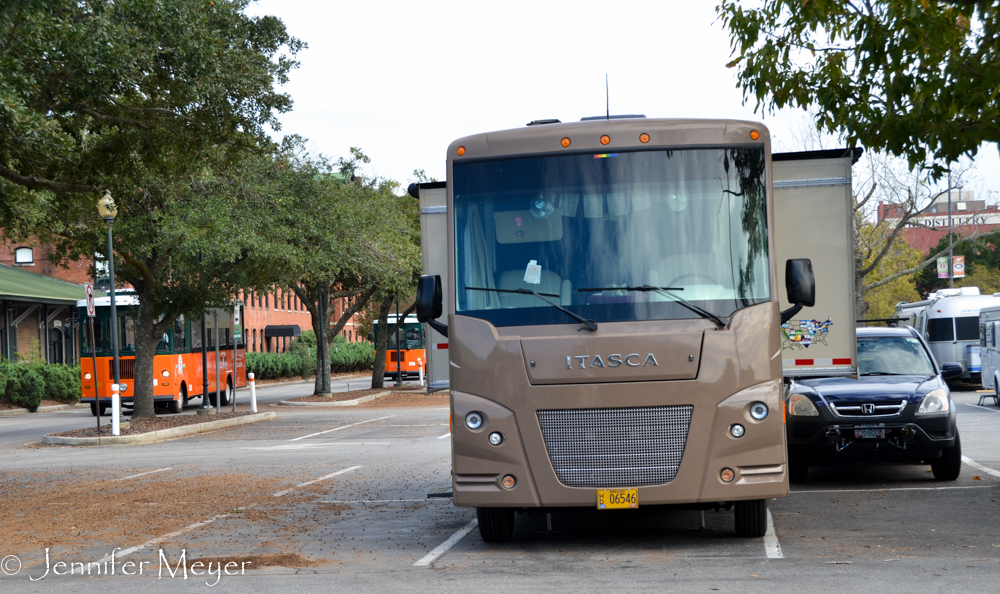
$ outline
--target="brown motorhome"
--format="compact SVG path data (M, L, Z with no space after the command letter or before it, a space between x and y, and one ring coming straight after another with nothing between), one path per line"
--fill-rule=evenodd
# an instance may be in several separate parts
M815 298L809 260L775 261L770 132L760 123L726 120L664 120L633 117L541 125L471 136L453 142L447 152L447 278L422 276L418 291L418 317L447 337L450 369L454 504L477 508L481 536L489 542L511 538L516 510L594 506L603 509L672 504L734 508L737 533L760 537L767 527L767 500L788 494L782 379L780 324ZM782 266L791 309L779 311L778 266ZM442 285L448 286L447 324L442 324Z

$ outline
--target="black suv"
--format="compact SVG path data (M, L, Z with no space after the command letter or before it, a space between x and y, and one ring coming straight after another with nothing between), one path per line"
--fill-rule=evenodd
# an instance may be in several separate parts
M794 379L786 387L785 399L790 482L806 481L809 463L849 461L860 462L897 462L930 465L936 480L956 480L960 472L961 452L955 409L945 379L961 374L961 365L949 362L939 368L922 338L911 328L859 328L857 332L859 379L847 378Z

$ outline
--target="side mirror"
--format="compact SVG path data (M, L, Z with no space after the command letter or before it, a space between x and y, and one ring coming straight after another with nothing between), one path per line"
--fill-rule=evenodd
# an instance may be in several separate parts
M418 321L422 323L426 322L431 319L435 319L441 316L442 312L442 295L440 279L440 275L424 275L419 278L416 296L416 312Z
M788 259L786 265L785 282L788 302L792 304L799 304L810 307L815 306L815 280L811 260L807 259Z
M963 373L963 368L959 363L949 362L941 365L940 370L942 379L946 380L955 378L959 376Z
M781 324L786 323L805 306L811 307L815 305L815 280L811 260L807 259L788 259L786 263L785 279L787 298L792 307L781 312Z
M427 323L435 330L444 336L448 337L448 326L435 320L443 314L441 282L439 275L423 275L419 278L416 296L416 310L418 321L422 323Z

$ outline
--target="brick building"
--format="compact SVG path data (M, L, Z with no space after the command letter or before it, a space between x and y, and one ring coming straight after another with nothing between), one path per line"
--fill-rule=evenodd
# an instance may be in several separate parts
M962 236L977 232L988 233L1000 228L1000 207L987 205L985 200L975 200L974 191L962 191L951 192L951 213L953 233ZM921 251L926 255L947 235L948 225L948 196L944 195L937 198L928 210L912 220L910 224L901 231L901 235L910 246ZM878 203L878 218L892 224L900 218L901 210L897 205Z
M244 317L247 351L252 352L284 352L289 347L291 340L302 332L312 329L311 316L294 292L275 287L264 293L253 291L242 293L240 297L245 304ZM359 342L365 339L358 336L354 316L344 327L342 334L348 342ZM345 308L343 300L339 300L327 311L333 321L337 321Z

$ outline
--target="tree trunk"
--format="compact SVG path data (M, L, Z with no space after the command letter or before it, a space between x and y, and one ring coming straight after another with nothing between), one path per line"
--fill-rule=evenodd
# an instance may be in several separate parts
M395 301L394 296L388 296L379 304L378 321L376 327L375 338L376 346L371 388L384 388L384 378L389 332L387 321L392 306Z
M157 347L163 332L158 329L157 319L159 316L155 313L152 296L143 292L139 298L139 309L138 316L136 321L134 379L129 382L134 390L134 400L133 419L143 419L156 418L153 393L154 359Z

